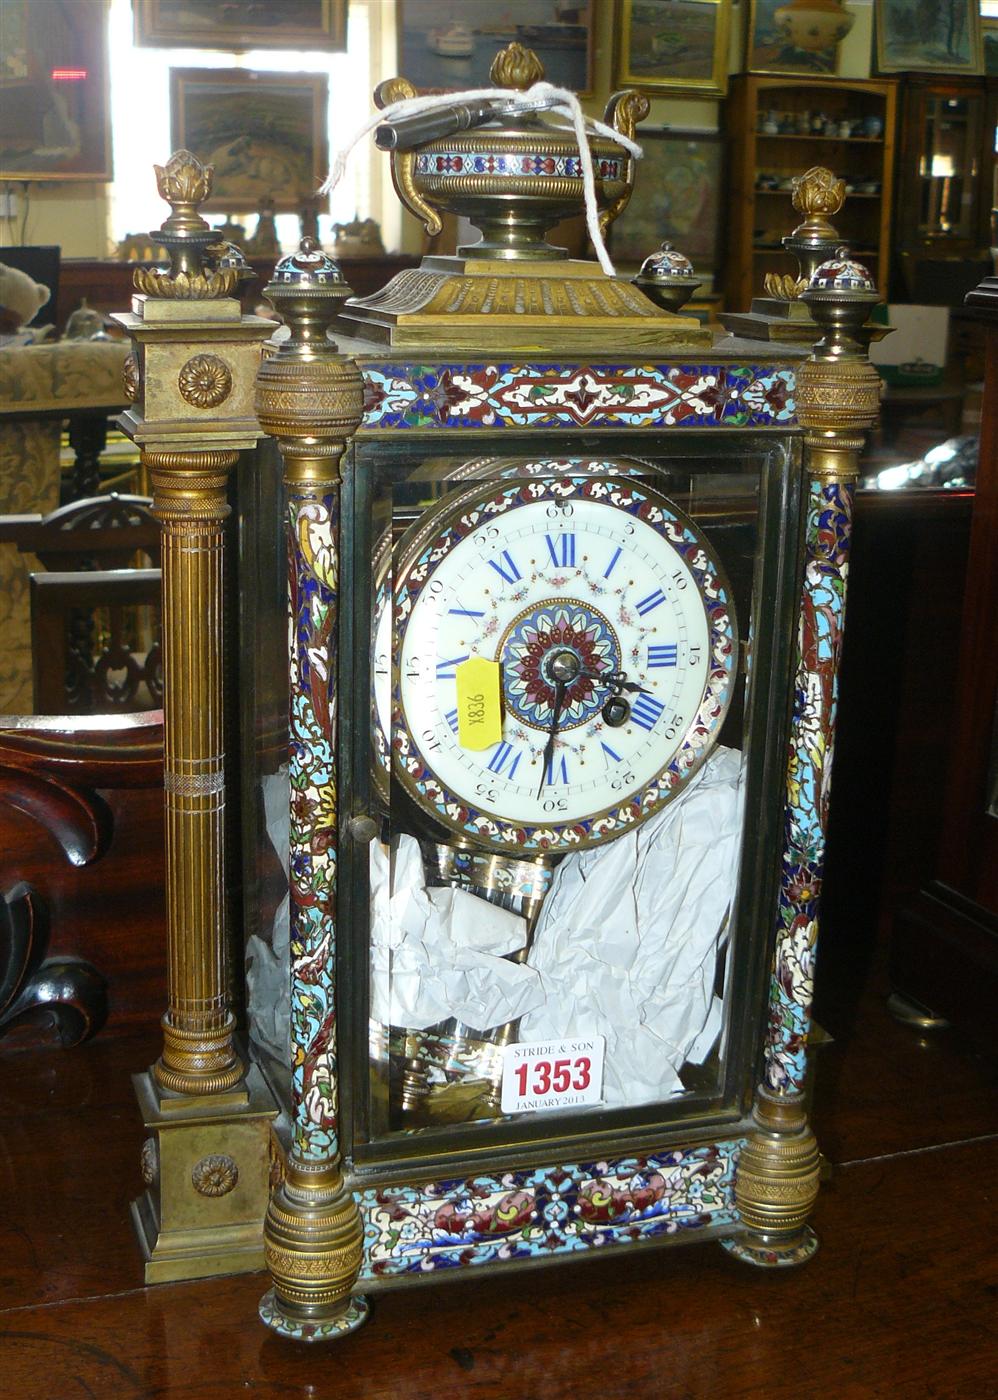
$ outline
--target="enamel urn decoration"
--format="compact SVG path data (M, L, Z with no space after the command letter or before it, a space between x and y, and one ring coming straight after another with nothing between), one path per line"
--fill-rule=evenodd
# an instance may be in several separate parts
M259 1052L285 1111L264 1238L273 1281L261 1314L276 1331L305 1341L336 1337L358 1326L381 1288L700 1236L761 1267L802 1263L816 1247L806 1220L818 1188L818 1149L807 1122L804 1083L851 507L861 433L877 416L877 378L853 336L874 295L846 254L818 268L803 296L817 327L817 347L724 338L678 312L692 276L681 250L661 249L634 283L546 244L553 219L583 202L587 161L604 227L641 173L632 151L599 131L586 141L519 51L493 71L496 94L412 110L402 79L379 92L397 189L430 226L439 208L467 212L484 234L452 257L431 256L372 297L352 298L341 271L311 239L279 263L267 292L289 328L264 359L257 381L256 413L283 458L290 647L287 764L272 776L291 804L267 803L267 841L289 861L288 1027ZM260 691L284 642L277 628L255 633L246 693ZM642 100L623 93L611 101L609 130L632 139ZM250 990L251 1041L276 1003Z

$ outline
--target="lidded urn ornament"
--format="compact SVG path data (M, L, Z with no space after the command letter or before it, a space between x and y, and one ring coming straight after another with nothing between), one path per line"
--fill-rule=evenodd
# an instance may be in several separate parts
M391 105L417 96L415 86L402 76L381 83L374 100L388 115L377 133L378 144L389 151L394 185L402 204L421 220L428 235L440 233L443 213L465 217L482 232L478 241L459 246L456 257L425 256L420 268L399 273L382 292L350 302L343 317L356 323L357 333L398 347L438 342L513 350L580 348L588 343L660 344L671 336L674 343L706 343L696 319L674 316L646 296L642 289L546 241L554 223L587 212L587 186L593 215L601 237L630 200L638 164L632 150L638 122L648 114L649 100L634 90L612 95L603 122L580 142L578 123L566 119L535 54L514 42L496 56L489 74L493 88L509 91L509 99L470 100L396 116Z

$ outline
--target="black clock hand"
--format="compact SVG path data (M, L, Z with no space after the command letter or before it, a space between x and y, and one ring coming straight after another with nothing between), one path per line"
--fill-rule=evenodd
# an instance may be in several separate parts
M599 681L617 691L624 691L631 693L653 694L653 692L632 682L627 682L624 678L627 673L580 671L578 676Z
M548 738L543 755L541 779L537 795L540 800L545 784L546 776L552 763L557 734L558 722L566 691L566 684L565 680L557 679L555 683L555 695Z

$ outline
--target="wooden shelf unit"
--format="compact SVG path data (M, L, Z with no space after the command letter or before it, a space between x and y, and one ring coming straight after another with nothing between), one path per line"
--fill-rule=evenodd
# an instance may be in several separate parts
M882 294L886 294L889 265L895 137L896 81L888 79L852 80L741 75L732 79L726 117L730 192L730 217L724 286L727 309L747 310L754 296L764 295L763 275L770 271L797 271L792 257L784 253L779 241L801 221L790 205L790 189L757 187L760 174L786 179L821 164L853 184L878 181L879 191L855 191L847 196L844 208L833 221L850 247L866 260ZM882 136L803 134L798 132L764 133L761 128L765 113L771 110L783 113L822 112L837 122L876 116L883 122ZM787 259L785 268L774 264L774 252ZM785 202L772 199L773 195L785 195Z

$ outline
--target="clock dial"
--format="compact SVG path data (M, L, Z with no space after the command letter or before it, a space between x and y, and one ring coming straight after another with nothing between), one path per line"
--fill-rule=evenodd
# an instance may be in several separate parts
M737 646L729 591L716 558L700 531L666 499L644 485L590 477L490 485L467 492L424 524L403 552L396 586L392 725L397 774L417 801L444 825L503 848L558 850L596 844L627 831L675 795L708 754L730 700ZM482 751L464 747L459 734L457 668L474 656L500 666L503 718L501 740Z

